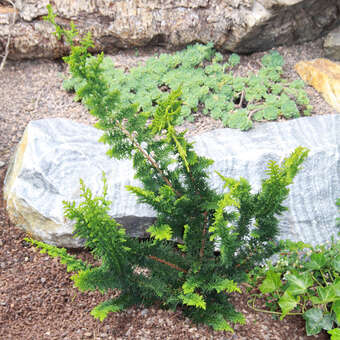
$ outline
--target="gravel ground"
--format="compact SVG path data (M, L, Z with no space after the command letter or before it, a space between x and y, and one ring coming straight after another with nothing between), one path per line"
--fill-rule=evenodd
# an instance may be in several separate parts
M120 313L112 314L101 323L90 316L90 309L116 292L110 292L104 296L96 292L81 293L73 287L70 275L58 261L40 253L23 241L25 233L9 222L2 195L2 185L9 160L29 121L49 117L64 117L88 124L94 123L94 119L81 104L73 101L73 95L65 92L61 87L62 80L66 73L66 67L61 61L33 60L29 61L7 62L0 76L0 249L0 339L161 339L209 339L278 340L329 339L328 335L324 333L314 337L306 337L304 327L304 322L300 316L289 316L282 321L276 320L269 314L256 312L247 305L250 295L246 293L234 295L232 300L237 309L246 315L246 325L236 325L234 334L215 332L206 326L196 325L184 317L179 310L175 312L165 311L156 307L148 309L140 307L132 308ZM312 59L323 56L322 39L315 42L297 46L278 48L285 59L285 78L298 79L293 67L298 60ZM126 69L143 61L152 54L163 52L159 49L148 50L132 51L121 52L113 57L117 65ZM199 115L194 123L185 125L191 135L221 126L220 122ZM314 106L313 114L336 113L320 96L315 90L308 86L307 91ZM258 53L243 57L238 71L241 75L249 70L258 68L258 62L264 53ZM89 254L83 250L76 253L81 257L89 258ZM264 304L263 300L258 300L258 307ZM2 168L1 161L5 164Z

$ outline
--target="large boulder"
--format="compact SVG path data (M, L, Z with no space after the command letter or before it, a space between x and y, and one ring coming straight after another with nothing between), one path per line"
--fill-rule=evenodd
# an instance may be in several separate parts
M79 200L79 178L83 178L87 186L96 194L100 194L102 189L102 171L106 173L109 185L109 198L112 202L110 214L119 220L131 235L144 237L146 228L154 221L155 213L149 206L138 204L134 196L126 191L124 185L139 185L133 178L133 169L130 161L109 159L105 154L107 147L98 142L101 132L92 127L64 119L44 119L30 122L15 153L5 179L4 193L10 218L37 238L56 245L70 247L80 247L83 241L72 238L73 225L63 217L63 200ZM281 161L296 147L300 145L311 150L308 158L303 165L303 169L297 176L291 188L289 197L285 203L289 209L280 219L281 238L309 242L313 244L326 242L338 234L335 225L337 210L335 204L336 198L340 196L340 114L324 116L306 117L289 121L262 124L247 132L230 129L220 129L205 133L194 137L196 152L216 161L210 170L210 184L218 190L222 190L222 182L213 170L217 170L225 176L237 178L241 176L247 178L255 190L259 189L269 160Z
M111 53L118 48L130 48L151 45L158 45L170 48L175 48L195 42L205 43L213 41L218 49L244 53L269 49L274 46L285 45L313 40L327 33L340 24L339 10L340 5L338 0L182 0L150 0L146 1L136 0L115 1L101 0L96 1L80 0L54 0L53 5L54 11L58 16L57 23L69 25L71 20L75 22L81 32L91 31L96 45L96 49ZM53 28L51 24L43 21L43 16L47 14L46 6L50 0L15 0L16 16L11 7L0 4L0 56L4 51L10 33L11 37L9 48L9 58L15 59L44 57L57 58L66 54L68 49L63 42L58 41L51 34Z

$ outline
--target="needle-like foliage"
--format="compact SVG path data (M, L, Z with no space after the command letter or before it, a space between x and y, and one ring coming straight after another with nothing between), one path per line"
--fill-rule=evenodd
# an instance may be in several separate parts
M225 184L226 192L222 194L210 188L207 181L207 170L213 161L198 155L185 137L185 132L178 133L175 128L181 111L181 90L172 91L166 98L158 103L153 113L140 112L138 105L125 104L121 102L119 92L111 90L107 83L102 69L103 53L94 58L88 58L88 48L92 43L89 35L76 46L73 40L76 31L73 25L69 32L55 24L55 18L50 7L48 19L56 26L58 38L64 36L71 45L71 54L66 59L72 73L82 78L82 85L77 90L77 96L82 99L94 116L99 120L96 126L104 132L101 140L109 145L109 156L121 159L128 158L132 159L137 178L142 182L142 187L127 186L127 190L138 197L139 201L151 205L157 213L156 221L148 230L151 238L143 242L125 234L125 230L108 215L109 203L106 198L107 188L105 177L103 196L93 197L91 191L81 182L82 202L78 206L73 202L65 202L66 217L75 221L75 235L86 240L86 245L102 263L97 267L86 265L77 269L73 279L78 289L106 291L117 288L122 292L118 298L100 304L91 313L102 321L109 312L116 312L134 304L150 305L156 303L165 308L182 307L183 312L195 321L210 325L216 330L232 331L231 323L244 322L243 314L235 311L228 299L230 293L241 291L237 284L245 278L245 273L255 265L274 254L279 248L276 238L278 234L278 217L285 209L282 205L289 192L288 188L308 153L306 149L299 147L281 164L270 163L260 191L254 194L248 181L242 178L237 180L219 175ZM75 259L55 250L65 263L74 263ZM216 244L219 244L220 255L216 255ZM38 243L39 248L50 247Z

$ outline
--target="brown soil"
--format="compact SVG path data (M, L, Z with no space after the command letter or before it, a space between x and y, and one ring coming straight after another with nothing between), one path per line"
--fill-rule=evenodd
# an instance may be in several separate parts
M113 292L104 296L97 292L82 293L73 287L71 276L58 261L40 253L23 240L26 234L9 221L2 195L2 186L9 159L22 135L24 128L30 120L51 117L64 117L91 124L95 121L82 105L73 101L73 95L61 90L62 75L66 74L65 66L59 61L34 60L14 62L8 61L0 76L0 160L6 164L0 171L0 335L0 339L156 339L222 339L279 340L328 339L326 332L312 338L305 335L304 322L300 316L288 316L283 321L275 320L271 314L258 313L246 305L251 296L246 293L233 296L232 300L237 309L246 315L246 325L236 325L235 334L216 332L205 326L194 324L183 316L179 310L175 312L166 311L156 308L145 309L141 307L131 308L123 312L112 314L102 322L95 320L90 314L91 309L100 302L109 297ZM298 79L293 67L298 60L311 59L323 56L322 39L315 42L297 46L278 48L286 60L285 74L288 79ZM119 66L128 67L146 59L150 55L161 50L153 50L139 51L138 58L135 51L123 52L113 57ZM186 124L190 134L221 127L220 123L206 117L197 117L195 124ZM336 113L311 87L306 88L314 106L313 114ZM250 56L244 56L238 72L243 73L250 69L256 69L257 62L264 53L257 53ZM88 253L84 250L77 252L80 257L89 257ZM263 300L258 300L258 306L263 305Z

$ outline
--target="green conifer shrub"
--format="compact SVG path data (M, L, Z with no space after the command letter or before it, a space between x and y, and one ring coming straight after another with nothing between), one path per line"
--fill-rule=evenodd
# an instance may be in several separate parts
M75 221L75 235L86 240L86 245L101 262L100 266L92 266L69 255L64 251L33 240L31 242L53 256L60 257L75 273L72 278L76 287L83 291L119 289L121 293L119 297L100 304L92 310L91 314L102 321L109 312L116 312L136 304L147 306L156 304L164 308L175 308L180 306L185 314L196 322L208 324L216 330L232 331L231 323L244 322L244 318L227 299L231 292L241 292L237 284L246 278L246 272L279 250L277 216L287 209L281 204L290 192L288 188L308 153L306 149L299 147L279 165L273 161L268 164L267 178L262 181L262 189L252 194L250 185L244 177L237 180L220 175L226 192L220 193L210 188L207 182L207 170L212 161L195 153L192 144L185 139L185 132L178 133L175 127L181 112L180 90L174 91L158 103L154 112L140 111L137 104L122 103L119 91L112 90L108 84L102 67L103 53L94 58L89 58L88 49L93 45L89 34L77 46L74 42L77 32L73 24L69 31L57 26L50 6L48 19L56 26L56 34L59 38L64 36L71 45L71 54L64 59L69 64L72 75L83 79L82 86L77 88L77 96L84 101L92 114L99 119L96 127L104 131L101 141L109 145L108 155L119 159L132 158L136 176L142 183L142 187L127 186L127 190L136 195L141 203L149 204L157 213L156 223L148 229L151 238L143 241L130 237L108 214L110 203L107 199L108 186L104 176L104 188L102 197L94 197L81 181L82 203L65 202L66 217ZM215 251L216 241L219 245L219 256Z

